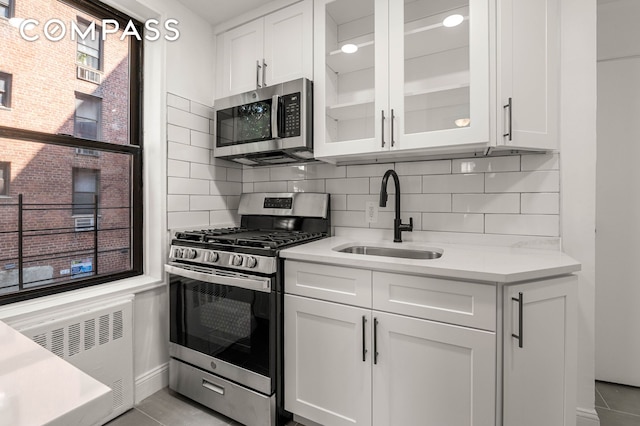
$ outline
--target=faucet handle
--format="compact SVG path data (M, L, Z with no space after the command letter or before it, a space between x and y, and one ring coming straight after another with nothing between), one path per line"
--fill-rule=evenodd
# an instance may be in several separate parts
M401 222L399 227L401 231L406 231L411 232L413 229L413 219L411 216L409 219L409 224L402 224Z

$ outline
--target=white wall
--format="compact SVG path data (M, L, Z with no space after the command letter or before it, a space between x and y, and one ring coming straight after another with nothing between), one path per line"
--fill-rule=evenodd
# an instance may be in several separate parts
M579 413L578 425L595 425L599 423L594 407L594 316L595 294L595 177L596 153L596 0L563 0L562 4L561 97L561 230L564 251L582 263L579 291L578 379L578 397L577 402Z
M636 23L640 17L640 3L636 0L618 0L598 4L598 139L597 191L596 284L596 379L640 387L640 312L637 308L637 303L640 298L640 221L640 196L638 189L640 170L637 166L637 160L640 156L640 124L638 120L640 111L640 28Z

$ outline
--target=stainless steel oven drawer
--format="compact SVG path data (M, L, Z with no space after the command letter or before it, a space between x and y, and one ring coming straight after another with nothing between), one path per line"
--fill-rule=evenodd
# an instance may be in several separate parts
M169 368L170 378L169 385L171 389L198 402L247 426L270 426L275 424L276 409L275 404L275 395L267 396L256 392L184 363L171 357Z

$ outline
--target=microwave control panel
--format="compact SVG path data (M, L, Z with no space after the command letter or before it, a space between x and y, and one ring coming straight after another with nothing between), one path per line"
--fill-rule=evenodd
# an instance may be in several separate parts
M289 94L282 96L283 117L284 125L282 130L283 134L283 137L295 137L301 135L301 92Z

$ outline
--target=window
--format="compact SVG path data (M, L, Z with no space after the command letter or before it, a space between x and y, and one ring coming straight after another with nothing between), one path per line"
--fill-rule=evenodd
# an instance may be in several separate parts
M80 37L77 38L77 55L76 59L78 63L86 67L91 68L99 71L101 67L101 27L94 24L96 29L92 32L89 32L88 36L83 39ZM80 18L78 21L78 26L84 35L91 23Z
M11 107L10 106L11 82L12 79L10 74L0 72L0 106L7 108Z
M94 196L98 196L99 184L99 170L74 168L73 171L73 215L94 215Z
M0 73L3 105L11 104L11 108L0 108L0 192L11 196L0 196L0 305L113 281L143 273L142 230L143 184L142 180L141 77L142 40L124 34L124 29L133 24L139 34L145 33L143 24L96 0L28 0L29 18L45 24L53 15L63 23L118 21L120 30L107 34L102 44L79 43L68 35L54 44L42 36L37 40L26 43L19 37L4 37L0 43L0 54L4 75ZM100 85L78 77L78 69L100 74ZM71 52L87 53L80 64ZM20 84L20 90L10 91L12 81ZM0 12L7 6L7 0L0 0ZM36 63L24 58L38 58Z
M8 18L12 18L13 16L13 0L0 0L0 17Z
M10 162L0 162L0 196L9 196L10 171Z
M76 103L74 129L74 136L86 139L98 140L100 137L101 111L102 99L88 95L76 93Z

